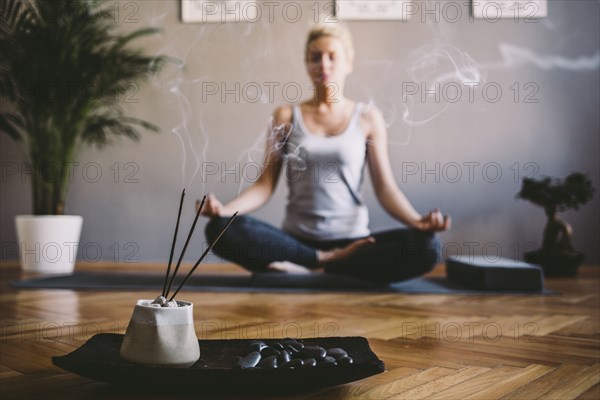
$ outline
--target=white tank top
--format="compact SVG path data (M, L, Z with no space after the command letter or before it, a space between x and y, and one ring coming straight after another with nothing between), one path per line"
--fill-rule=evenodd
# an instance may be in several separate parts
M329 137L318 136L310 133L304 124L299 106L293 107L293 126L285 146L286 160L285 176L289 189L288 203L283 226L284 230L300 237L315 240L332 240L364 237L370 234L368 227L368 212L361 195L360 190L362 183L367 150L365 137L359 125L363 104L357 102L345 131L338 135Z

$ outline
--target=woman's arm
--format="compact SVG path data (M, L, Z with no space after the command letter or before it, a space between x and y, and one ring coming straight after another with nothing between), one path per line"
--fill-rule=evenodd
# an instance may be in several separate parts
M283 147L289 131L292 118L291 106L284 106L279 108L274 112L273 121L267 132L265 156L261 175L256 182L246 189L235 199L224 205L211 193L207 198L202 214L209 216L229 216L237 211L241 214L245 214L261 207L267 202L275 190L282 167L283 161Z
M364 122L367 129L367 148L369 171L378 200L386 211L396 219L411 227L423 230L447 230L450 226L451 219L447 216L443 217L440 211L436 209L423 216L417 212L404 194L398 187L394 178L389 158L388 149L387 131L382 114L377 108L373 107L366 111L364 115Z

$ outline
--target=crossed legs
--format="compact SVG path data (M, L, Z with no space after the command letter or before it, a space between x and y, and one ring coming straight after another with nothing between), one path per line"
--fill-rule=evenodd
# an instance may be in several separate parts
M380 283L389 283L408 279L419 276L431 270L439 260L440 244L436 236L432 233L409 229L399 229L373 234L374 242L367 240L359 242L354 239L348 239L332 241L311 241L297 238L269 224L249 216L245 215L236 218L213 249L216 254L251 271L270 271L273 264L284 262L297 267L311 269L322 268L328 273L345 275ZM206 227L206 236L209 241L213 241L225 226L229 218L216 217L211 219Z

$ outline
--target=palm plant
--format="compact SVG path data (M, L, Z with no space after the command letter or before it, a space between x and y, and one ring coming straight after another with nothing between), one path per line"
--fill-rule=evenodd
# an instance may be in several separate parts
M2 96L2 108L0 112L0 130L15 140L25 142L31 166L34 214L62 214L68 188L69 168L75 160L78 151L84 144L106 145L112 136L124 136L136 140L140 137L139 129L157 131L159 127L146 121L125 116L119 100L136 84L159 70L166 60L163 56L152 57L129 47L131 40L158 32L153 28L140 29L125 35L115 33L116 23L110 10L102 8L102 0L2 0L0 7L0 88Z

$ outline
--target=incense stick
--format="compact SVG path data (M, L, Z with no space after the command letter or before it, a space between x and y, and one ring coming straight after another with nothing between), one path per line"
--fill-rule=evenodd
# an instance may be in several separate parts
M204 196L200 205L197 212L191 228L177 263L174 271L167 288L165 295L167 298L176 275L178 271L183 258L190 240L201 212L207 196Z
M169 300L172 301L183 286L187 280L192 274L215 244L217 243L220 238L225 232L238 214L236 211L229 220L225 227L218 236L209 246L201 256L200 258L192 268L187 275L179 285L179 286Z
M175 229L171 248L169 257L168 266L164 281L163 287L162 296L166 296L166 291L168 279L170 273L174 251L176 243L180 221L181 213L185 195L185 187L182 191L180 200L178 213L176 225Z

